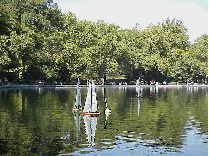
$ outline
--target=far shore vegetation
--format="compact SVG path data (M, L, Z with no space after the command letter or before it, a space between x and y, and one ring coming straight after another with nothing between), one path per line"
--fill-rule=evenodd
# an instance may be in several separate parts
M7 82L14 83L18 83L33 84L39 81L49 84L55 84L59 83L66 84L71 84L75 83L78 76L84 84L87 80L92 79L98 82L106 83L111 81L124 82L132 85L140 76L140 81L148 83L152 81L163 83L163 81L184 83L188 82L207 83L208 67L208 34L203 34L196 39L194 43L189 42L189 38L186 26L180 20L167 18L156 25L148 25L146 29L142 30L137 25L130 29L122 30L119 26L101 21L96 22L77 20L76 15L71 12L63 14L56 4L51 0L1 0L0 5L0 79L2 84Z

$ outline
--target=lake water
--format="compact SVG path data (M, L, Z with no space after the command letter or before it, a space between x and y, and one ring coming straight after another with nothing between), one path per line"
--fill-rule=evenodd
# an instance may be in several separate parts
M161 88L149 87L141 88L131 87L109 87L105 88L99 87L96 90L98 105L98 110L102 114L95 117L83 117L80 112L76 113L72 112L75 102L76 92L76 88L40 88L18 89L0 89L0 155L99 155L103 156L110 155L110 156L145 155L190 155L208 156L208 87ZM88 90L83 86L81 93L82 104L84 104ZM111 111L111 114L105 114L103 110L107 109L103 98L106 98L108 107Z

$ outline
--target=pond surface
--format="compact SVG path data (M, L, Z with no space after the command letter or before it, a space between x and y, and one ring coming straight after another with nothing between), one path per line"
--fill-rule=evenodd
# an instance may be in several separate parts
M164 88L145 87L147 88L125 87L110 87L108 88L96 88L98 104L98 110L102 114L95 117L82 117L81 112L74 113L72 112L75 102L76 92L76 88L41 88L19 89L0 89L0 155L100 155L104 156L109 155L116 156L137 155L195 155L208 156L208 87L202 87ZM81 93L82 105L86 102L87 88L81 88ZM104 99L106 97L108 108L111 109L111 114L104 114L106 107Z

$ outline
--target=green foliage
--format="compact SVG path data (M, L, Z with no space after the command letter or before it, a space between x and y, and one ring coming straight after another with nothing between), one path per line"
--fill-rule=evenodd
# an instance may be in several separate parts
M94 22L86 21L77 21L76 16L72 13L62 14L57 5L50 0L3 0L0 4L0 73L14 72L21 79L35 80L40 79L47 81L62 81L68 83L71 79L75 79L79 76L83 79L102 79L106 80L107 76L125 76L130 79L130 82L140 76L145 81L149 81L153 79L160 81L170 78L175 81L198 80L204 79L208 73L207 60L208 62L208 38L206 34L197 39L193 45L188 42L187 30L182 22L176 19L171 20L167 19L157 25L149 25L145 30L140 30L136 27L131 30L119 30L119 26L112 24L108 24L103 21ZM31 74L32 69L36 70ZM1 78L6 77L2 74Z
M193 79L204 78L208 73L208 35L206 34L204 34L196 40L196 42L189 47L189 53L188 55L190 56L187 61L188 66L190 70L191 74L193 77Z

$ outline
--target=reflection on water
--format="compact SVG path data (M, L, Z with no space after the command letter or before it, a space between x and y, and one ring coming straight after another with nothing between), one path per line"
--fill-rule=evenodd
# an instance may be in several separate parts
M139 116L140 104L141 101L140 98L141 97L143 96L143 88L139 86L136 87L137 98L138 104L137 111L138 109L137 116Z
M79 140L79 136L81 121L81 113L80 112L76 112L75 115L76 131L76 139L77 143Z
M89 147L91 147L95 145L94 142L95 135L97 122L97 117L95 116L83 116L84 123L85 125L85 129L87 137L87 142L89 143Z
M208 147L208 87L167 88L163 87L156 88L152 86L142 87L120 87L96 88L98 104L98 110L102 114L96 117L84 116L83 118L80 112L73 112L76 96L76 88L42 88L20 89L12 89L0 90L0 155L83 155L129 155L133 154L138 155L157 155L161 154L172 155L207 155ZM80 88L81 103L85 103L87 92L86 88ZM111 110L111 114L104 113L108 106Z

